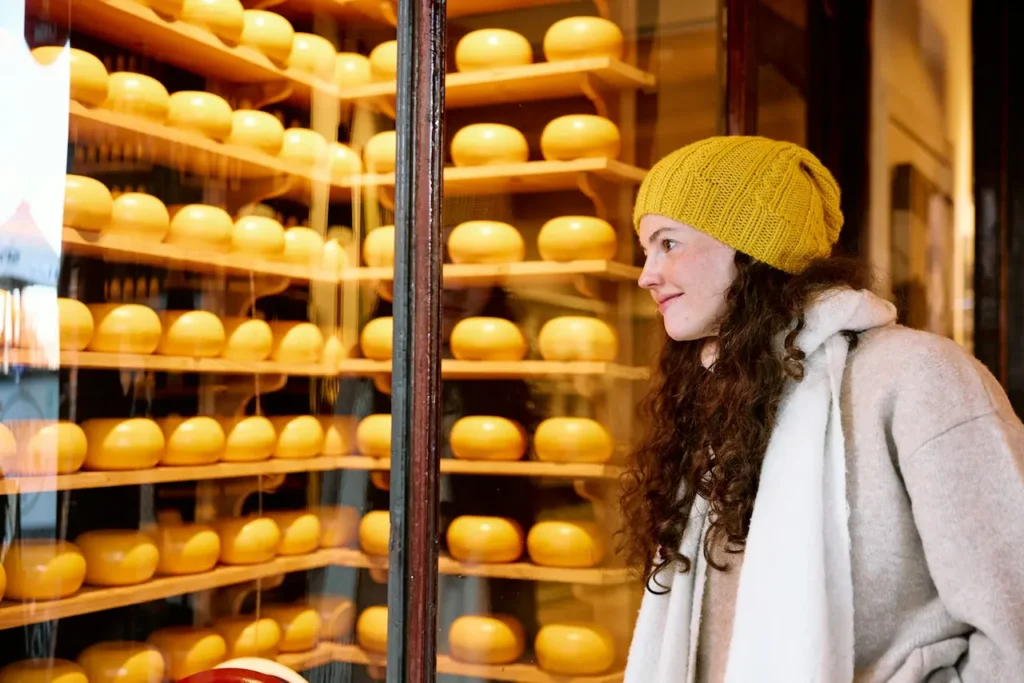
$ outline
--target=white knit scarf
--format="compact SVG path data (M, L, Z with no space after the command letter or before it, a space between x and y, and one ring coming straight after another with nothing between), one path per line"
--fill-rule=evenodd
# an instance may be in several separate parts
M845 445L840 409L840 394L849 345L841 331L859 332L890 324L896 319L894 306L866 291L834 289L821 296L805 313L805 326L795 343L806 355L804 380L787 383L765 456L740 575L725 683L850 683L854 674L853 596L846 491ZM684 575L673 564L657 575L656 583L672 588L665 596L645 591L629 654L624 683L694 683L699 629L707 567L701 547L708 524L707 502L697 498L680 549L685 556L695 560Z

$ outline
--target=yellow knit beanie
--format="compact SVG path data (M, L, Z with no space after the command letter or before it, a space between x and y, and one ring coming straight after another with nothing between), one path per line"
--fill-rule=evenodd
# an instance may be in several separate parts
M833 176L812 153L793 143L775 141L760 137L729 136L709 138L676 150L659 161L647 175L640 188L633 215L635 230L644 215L657 214L685 223L758 260L790 273L800 273L814 259L829 256L844 221L840 208L840 190Z

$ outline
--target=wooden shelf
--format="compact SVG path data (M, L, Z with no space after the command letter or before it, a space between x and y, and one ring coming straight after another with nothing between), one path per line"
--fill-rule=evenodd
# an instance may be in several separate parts
M219 358L199 358L171 356L62 351L57 354L49 354L40 350L0 348L0 366L16 365L41 368L74 367L86 369L114 369L182 373L261 374L300 376L334 377L340 373L336 368L323 365L290 364L271 361L251 362L237 361Z
M627 568L599 568L579 569L538 566L528 562L520 562L501 564L485 564L463 563L448 557L441 557L439 563L440 574L494 578L499 578L590 585L616 585L632 581L632 576Z
M443 269L443 283L448 288L499 286L543 286L573 283L584 277L593 277L601 280L635 282L640 276L641 268L613 261L597 260L580 260L568 262L529 261L504 264L444 264ZM389 268L362 268L343 271L340 277L342 281L357 279L364 281L393 280L393 271Z
M326 642L321 642L312 650L304 652L290 653L282 653L276 656L276 662L300 672L337 661L347 662L349 660L339 660L336 648L346 646L340 646L334 643Z
M646 380L651 375L648 368L627 366L602 362L567 362L536 360L512 361L466 361L447 359L442 361L442 378L450 380L515 379L554 379L589 376L615 380ZM356 358L342 360L340 364L340 374L360 376L391 374L391 362Z
M287 15L293 14L308 15L315 13L324 13L347 22L396 26L397 4L395 0L243 0L247 8L263 7ZM540 6L563 3L568 0L450 0L447 4L447 16L451 18L463 16L519 10ZM603 5L605 0L598 0L597 4L600 9Z

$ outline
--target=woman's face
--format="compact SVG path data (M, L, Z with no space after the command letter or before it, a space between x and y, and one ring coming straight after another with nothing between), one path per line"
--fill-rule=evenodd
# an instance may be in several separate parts
M677 341L695 340L715 336L719 324L727 314L726 294L736 276L735 250L689 225L658 215L646 215L640 220L639 235L646 259L638 284L649 291L657 304L668 336Z

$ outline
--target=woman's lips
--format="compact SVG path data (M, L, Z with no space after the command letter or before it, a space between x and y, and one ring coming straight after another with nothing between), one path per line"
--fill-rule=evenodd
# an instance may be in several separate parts
M679 298L683 294L679 293L679 294L670 295L670 296L658 299L658 309L662 314L670 306L672 302Z

